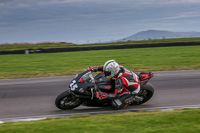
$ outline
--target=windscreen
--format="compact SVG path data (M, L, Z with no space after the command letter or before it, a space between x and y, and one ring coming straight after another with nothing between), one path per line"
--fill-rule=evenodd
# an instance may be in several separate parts
M86 73L79 79L83 81L81 82L89 82L94 83L94 79L92 74L90 70L89 72Z

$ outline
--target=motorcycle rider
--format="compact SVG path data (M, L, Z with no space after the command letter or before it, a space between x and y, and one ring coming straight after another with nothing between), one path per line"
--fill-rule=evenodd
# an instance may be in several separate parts
M137 94L140 90L140 84L139 77L135 73L120 65L114 60L107 60L109 61L105 62L103 66L92 67L88 67L88 70L90 70L93 72L101 71L104 72L106 78L111 79L115 82L114 85L115 90L114 93L107 93L99 91L96 92L96 98L101 99L110 99L111 101L112 106L116 109L122 108L132 103L133 101L134 94Z

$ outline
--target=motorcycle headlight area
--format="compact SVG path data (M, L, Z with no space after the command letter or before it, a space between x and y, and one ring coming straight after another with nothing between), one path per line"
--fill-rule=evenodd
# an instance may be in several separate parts
M90 70L89 72L85 73L80 79L79 81L82 82L87 82L85 81L93 82L94 80L93 76Z

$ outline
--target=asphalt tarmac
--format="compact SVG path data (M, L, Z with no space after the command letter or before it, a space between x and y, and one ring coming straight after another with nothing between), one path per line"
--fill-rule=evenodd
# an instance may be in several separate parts
M110 108L105 108L89 107L81 106L75 109L71 110L65 110L65 111L57 109L54 103L56 96L67 89L70 81L72 80L73 76L63 76L61 77L33 78L21 79L10 79L0 80L0 120L9 118L30 117L34 117L48 115L53 115L72 114L92 112L115 111ZM196 105L200 105L200 70L189 70L185 71L172 71L154 72L154 77L149 82L155 87L155 92L153 98L145 104L137 106L133 106L125 108L124 110L135 109L139 109L160 107L175 106Z

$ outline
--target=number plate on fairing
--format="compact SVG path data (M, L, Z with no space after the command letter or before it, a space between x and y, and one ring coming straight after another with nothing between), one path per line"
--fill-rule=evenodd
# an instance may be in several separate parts
M72 91L74 91L77 87L78 89L78 86L76 82L76 80L72 80L71 84L69 86Z

